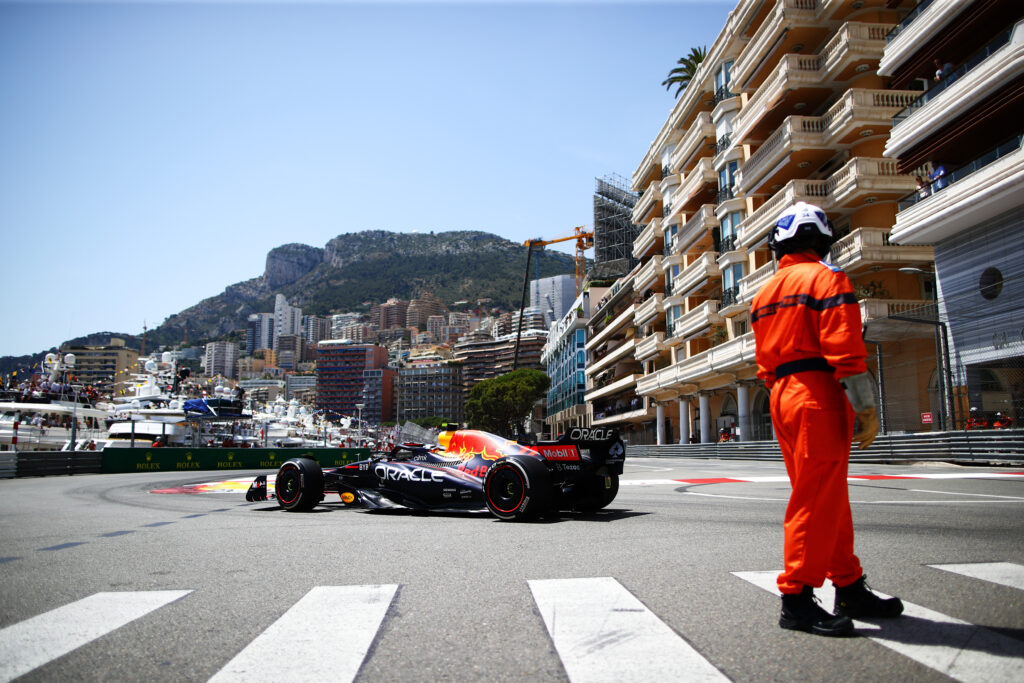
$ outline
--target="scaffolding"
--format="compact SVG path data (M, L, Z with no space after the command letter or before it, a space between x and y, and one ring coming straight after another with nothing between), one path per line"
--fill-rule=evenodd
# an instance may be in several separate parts
M639 195L631 190L628 181L614 173L596 180L596 185L593 201L593 211L595 254L591 279L615 279L629 273L638 262L632 253L634 241L640 232L640 227L632 223L632 211L638 200Z

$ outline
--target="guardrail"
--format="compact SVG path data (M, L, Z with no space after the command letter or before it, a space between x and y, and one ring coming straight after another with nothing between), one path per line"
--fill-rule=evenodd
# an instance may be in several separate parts
M934 461L960 463L1024 463L1024 430L980 430L970 431L880 435L870 447L862 451L854 448L850 457L850 462L877 462L884 463L914 461ZM781 452L776 441L754 441L705 444L628 445L626 454L631 457L674 457L767 460L782 460Z
M145 472L257 469L276 469L289 458L308 457L315 459L324 467L338 467L371 457L371 450L359 448L290 448L258 449L204 448L165 448L118 448L101 451L31 451L0 453L0 478L85 474Z

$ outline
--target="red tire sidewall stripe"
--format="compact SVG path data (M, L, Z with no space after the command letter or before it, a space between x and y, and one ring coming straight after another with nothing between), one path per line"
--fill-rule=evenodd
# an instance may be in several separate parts
M281 492L275 484L275 491L277 494L279 500L283 503L287 505L295 502L301 492L301 487L297 491L295 497L291 499L286 499L282 497ZM298 473L298 467L291 464L287 464L281 467L281 471L288 470L293 470L301 476L301 473ZM280 471L278 476L280 476Z

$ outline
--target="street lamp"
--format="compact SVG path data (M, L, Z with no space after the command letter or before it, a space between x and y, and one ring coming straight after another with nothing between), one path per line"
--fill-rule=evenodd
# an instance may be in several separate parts
M366 404L361 403L357 403L355 407L356 407L358 411L357 424L357 428L358 438L361 446L362 435L362 431L361 416L362 411Z

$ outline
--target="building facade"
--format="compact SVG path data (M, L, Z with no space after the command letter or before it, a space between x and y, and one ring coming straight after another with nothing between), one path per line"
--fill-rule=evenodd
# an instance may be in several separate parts
M286 335L303 335L302 318L302 308L291 306L284 295L278 293L275 298L274 325L274 333L273 348L277 350L279 337Z
M537 310L543 315L544 329L548 329L565 315L572 305L577 296L575 276L566 274L531 280L529 284L530 307Z
M316 369L317 377L317 387L316 408L337 416L355 416L357 412L356 405L364 402L364 371L385 368L388 359L387 348L366 344L356 344L343 340L324 340L319 343Z
M247 316L246 341L246 352L251 355L258 349L274 349L274 315L270 313L255 313Z
M930 268L934 254L930 245L897 245L889 240L900 198L916 189L915 177L883 154L893 117L920 93L911 89L893 87L878 71L888 34L901 19L900 4L882 0L741 0L734 10L633 174L633 188L641 193L632 220L643 228L632 246L638 265L613 288L614 295L592 319L588 346L595 425L617 426L637 443L712 442L722 428L739 440L772 439L767 390L757 378L748 308L759 286L774 273L776 265L766 241L778 215L798 200L822 207L841 236L830 256L852 279L874 342L905 333L906 325L889 316L926 303L918 277L899 269ZM919 378L928 374L930 336L925 331L889 349L883 364L915 379L899 383L906 391L894 401L916 400ZM870 368L877 378L877 345L869 342Z
M206 344L205 349L205 359L204 366L206 376L213 377L219 375L226 378L235 378L236 374L237 361L239 356L238 344L234 342L217 341Z
M116 382L123 380L138 369L138 351L127 347L123 339L112 337L108 345L70 346L61 347L60 352L61 357L71 352L75 357L75 366L72 372L77 384L110 387Z
M590 427L590 416L585 399L587 386L586 379L586 334L593 303L600 300L607 291L605 287L587 286L575 300L568 310L550 329L547 341L542 349L541 360L551 381L547 396L545 422L549 436L556 437L574 427Z
M898 87L925 87L896 117L883 155L898 162L901 171L922 179L919 188L901 198L890 241L908 248L935 245L935 266L914 273L935 301L901 316L919 333L933 339L938 361L919 382L927 399L914 403L914 411L949 429L962 428L972 411L991 420L997 412L1009 415L1016 427L1024 416L1024 252L1019 246L1024 235L1024 153L1021 149L1024 118L1024 4L1010 0L975 0L971 2L923 2L890 31L879 71ZM892 379L886 367L883 388L885 394L895 391L900 378Z
M397 407L397 420L401 425L408 421L433 417L438 417L453 423L462 424L464 420L465 389L463 383L463 366L460 362L437 360L438 361L412 363L398 370Z

